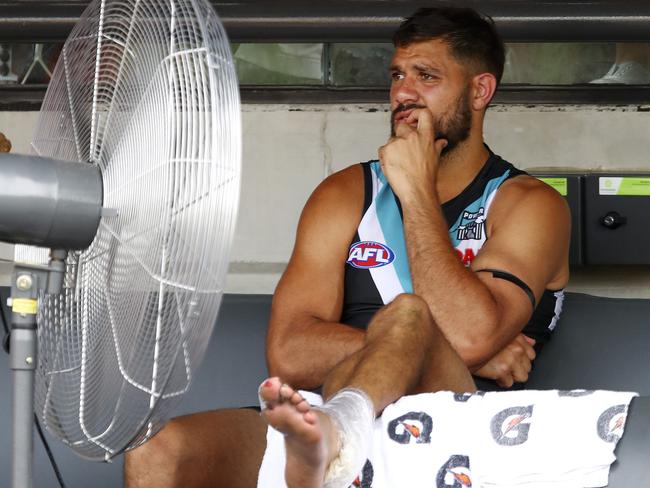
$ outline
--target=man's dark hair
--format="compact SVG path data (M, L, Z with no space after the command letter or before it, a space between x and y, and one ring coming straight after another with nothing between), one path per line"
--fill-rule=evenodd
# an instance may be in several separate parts
M394 47L404 47L412 43L435 39L440 39L447 43L453 56L473 72L490 72L495 76L498 85L502 77L505 58L505 51L503 43L496 30L493 20L488 16L484 16L470 8L437 7L433 8L421 8L403 22L393 36Z

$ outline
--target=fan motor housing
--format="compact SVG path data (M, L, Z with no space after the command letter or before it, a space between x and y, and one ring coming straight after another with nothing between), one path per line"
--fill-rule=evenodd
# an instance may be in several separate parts
M55 160L41 157L5 154L0 157L0 179L3 183L0 187L0 241L64 249L85 249L91 244L96 234L101 216L103 193L102 177L98 167L90 164Z

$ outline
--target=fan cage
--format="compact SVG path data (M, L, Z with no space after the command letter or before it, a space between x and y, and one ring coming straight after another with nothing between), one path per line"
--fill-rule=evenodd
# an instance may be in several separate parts
M88 250L68 253L64 289L60 295L40 294L38 322L38 362L35 392L36 412L46 428L84 458L104 461L147 440L164 425L187 390L205 352L222 297L239 196L241 148L241 124L237 82L228 40L218 17L206 0L107 0L91 3L73 30L64 47L44 101L32 146L34 154L99 166L103 181L104 207L116 210L102 216L96 236ZM23 261L44 260L44 251L17 246L16 257Z

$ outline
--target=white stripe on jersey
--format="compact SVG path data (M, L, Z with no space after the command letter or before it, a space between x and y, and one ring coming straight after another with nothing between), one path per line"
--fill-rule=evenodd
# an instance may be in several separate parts
M554 311L554 315L548 327L549 331L553 331L556 326L561 314L563 306L563 303L565 295L563 290L553 293L556 299Z
M400 280L392 263L384 266L369 269L370 274L381 297L383 304L388 304L398 295L404 292ZM385 237L380 226L376 210L375 197L381 189L383 185L373 173L373 190L372 201L361 221L358 227L358 233L361 241L373 241L381 243L386 243Z

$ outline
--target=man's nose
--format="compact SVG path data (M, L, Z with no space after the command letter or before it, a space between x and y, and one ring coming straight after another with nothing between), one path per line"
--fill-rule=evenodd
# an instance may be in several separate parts
M409 77L405 77L404 79L400 80L399 84L395 88L395 99L399 104L415 103L418 101L419 95L415 86L414 80Z

